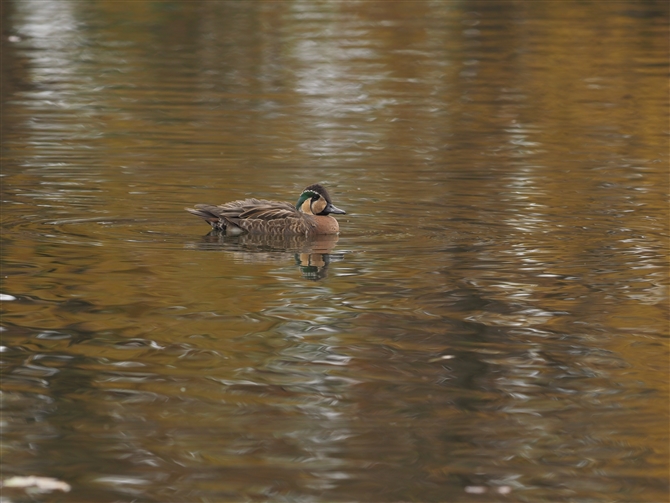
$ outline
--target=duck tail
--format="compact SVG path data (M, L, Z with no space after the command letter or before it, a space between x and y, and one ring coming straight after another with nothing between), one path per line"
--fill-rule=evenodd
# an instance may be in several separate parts
M196 205L196 208L184 208L188 212L203 219L211 224L216 224L219 220L219 216L213 213L209 208L215 208L214 206L204 205Z

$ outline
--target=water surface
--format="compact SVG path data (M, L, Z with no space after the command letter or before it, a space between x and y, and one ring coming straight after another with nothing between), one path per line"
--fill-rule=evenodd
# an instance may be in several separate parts
M665 2L93 2L27 0L3 3L2 30L2 476L35 475L66 481L73 491L40 495L42 501L315 501L499 501L660 502L668 497L668 131L667 114L668 8ZM322 182L347 215L339 217L341 235L331 243L273 242L208 235L209 227L184 211L185 206L253 197L295 201L306 184ZM3 488L3 498L28 502L25 490Z

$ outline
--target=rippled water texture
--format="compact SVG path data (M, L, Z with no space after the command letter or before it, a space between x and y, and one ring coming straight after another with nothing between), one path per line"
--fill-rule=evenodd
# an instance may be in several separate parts
M363 2L145 2L27 0L2 2L2 434L2 480L24 476L49 477L67 485L35 496L36 486L2 488L2 503L27 501L108 502L344 501L407 502L660 502L668 499L668 3L659 1L600 2L463 1ZM340 238L315 241L230 238L208 234L208 226L183 210L197 203L219 203L249 197L295 201L306 184L322 182L342 209Z

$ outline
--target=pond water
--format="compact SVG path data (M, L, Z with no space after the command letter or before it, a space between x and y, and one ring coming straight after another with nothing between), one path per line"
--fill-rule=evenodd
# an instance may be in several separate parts
M443 2L145 2L25 0L3 3L2 38L2 480L15 476L52 477L71 486L70 493L3 487L2 502L39 501L91 502L356 501L486 502L490 501L659 502L668 498L668 2ZM296 201L303 187L316 182L325 184L340 209L340 236L327 242L276 242L209 235L209 226L183 210L197 203L220 203L248 197Z

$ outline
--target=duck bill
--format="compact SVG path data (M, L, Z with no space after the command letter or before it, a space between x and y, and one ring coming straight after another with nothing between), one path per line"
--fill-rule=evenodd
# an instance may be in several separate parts
M329 203L326 207L324 211L324 213L329 214L346 214L345 210L340 209Z

